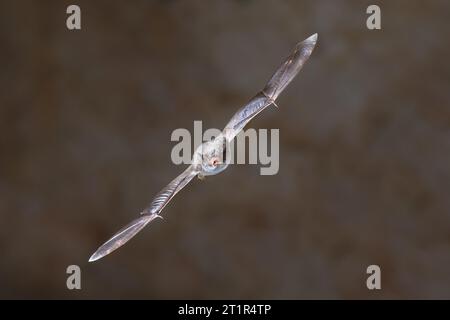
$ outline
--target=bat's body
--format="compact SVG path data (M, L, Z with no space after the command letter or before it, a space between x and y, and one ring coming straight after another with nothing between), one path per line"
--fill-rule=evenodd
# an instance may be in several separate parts
M226 126L221 134L211 141L206 142L199 146L194 153L192 163L185 171L171 182L161 191L155 197L149 207L142 211L139 217L123 228L104 244L90 257L89 261L94 261L99 259L110 253L121 246L139 232L143 227L156 218L160 217L160 213L170 200L197 175L200 179L205 176L218 174L227 168L228 164L226 157L227 147L234 138L244 127L249 121L268 106L275 103L275 101L279 95L298 73L311 54L315 46L317 39L317 34L314 35L303 41L298 44L292 53L278 69L269 81L263 90L256 95L245 106L238 110Z

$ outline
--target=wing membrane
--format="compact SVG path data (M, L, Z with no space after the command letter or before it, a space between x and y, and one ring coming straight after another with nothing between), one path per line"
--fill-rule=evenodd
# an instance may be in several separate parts
M299 72L311 54L315 46L317 39L317 34L316 34L297 44L292 53L285 60L281 66L277 70L268 82L262 91L260 92L244 106L236 112L223 131L229 142L240 132L250 120L267 107L272 104L274 104L279 95Z
M149 223L159 216L162 210L178 192L188 184L198 173L191 165L190 167L172 181L162 190L157 194L151 204L146 209L142 211L141 216L130 223L121 229L110 239L97 249L97 250L89 259L90 262L95 261L107 255L122 246L132 238Z

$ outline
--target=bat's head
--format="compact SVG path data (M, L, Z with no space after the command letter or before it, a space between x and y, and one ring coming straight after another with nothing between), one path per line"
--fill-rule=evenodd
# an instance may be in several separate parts
M219 135L219 136L212 140L204 143L198 147L194 155L193 162L199 166L201 171L203 175L214 175L226 169L229 163L229 158L227 154L227 140L223 135Z

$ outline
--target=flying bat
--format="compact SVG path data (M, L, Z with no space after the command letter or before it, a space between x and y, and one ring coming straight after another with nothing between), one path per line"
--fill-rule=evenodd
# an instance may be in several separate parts
M296 45L293 51L285 60L268 82L262 91L256 94L247 104L237 111L220 134L211 141L207 141L198 147L194 153L191 165L157 194L149 206L142 211L139 217L121 229L109 240L105 243L90 257L89 262L95 261L101 258L122 246L133 237L150 222L157 218L161 218L160 213L176 194L182 189L197 175L201 180L206 176L218 174L227 168L230 161L226 161L227 146L249 121L271 104L276 106L275 101L280 94L299 72L312 53L317 41L317 33Z

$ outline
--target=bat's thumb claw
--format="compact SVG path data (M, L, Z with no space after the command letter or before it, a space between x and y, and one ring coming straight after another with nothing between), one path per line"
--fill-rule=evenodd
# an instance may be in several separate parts
M273 99L271 102L276 108L280 108L279 107Z

